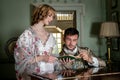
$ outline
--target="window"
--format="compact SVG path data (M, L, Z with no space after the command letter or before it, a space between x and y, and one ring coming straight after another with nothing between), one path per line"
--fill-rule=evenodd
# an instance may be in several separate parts
M63 29L62 31L59 27L53 26L45 26L45 27L48 31L52 33L55 38L57 43L59 53L61 51L63 42L62 41L62 37Z
M53 33L53 35L55 38L57 42L58 48L59 53L60 52L62 48L62 33Z
M76 11L72 10L68 11L70 10L60 10L62 11L57 11L57 19L55 20L57 20L55 24L56 26L63 30L64 30L70 27L75 27L76 29Z

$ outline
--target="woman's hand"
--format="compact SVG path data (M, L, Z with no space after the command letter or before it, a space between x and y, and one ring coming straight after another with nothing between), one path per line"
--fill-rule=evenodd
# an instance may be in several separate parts
M38 61L42 61L46 62L51 63L55 62L57 58L53 56L47 55L42 55L38 56Z
M49 56L48 61L50 63L52 63L56 61L57 59L57 58L53 56Z
M49 60L49 55L40 55L38 56L37 57L37 61L41 61L48 62Z

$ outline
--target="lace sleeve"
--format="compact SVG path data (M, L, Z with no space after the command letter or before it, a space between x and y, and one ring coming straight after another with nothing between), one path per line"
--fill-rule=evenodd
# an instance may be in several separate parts
M27 33L23 33L19 38L17 41L16 46L14 52L15 63L16 67L15 65L16 71L18 71L18 73L20 73L24 72L24 71L29 69L31 66L30 59L31 61L34 57L32 53L34 52L32 51L34 47L31 46L33 42L32 39L33 41L31 34L30 36L29 32L25 32Z

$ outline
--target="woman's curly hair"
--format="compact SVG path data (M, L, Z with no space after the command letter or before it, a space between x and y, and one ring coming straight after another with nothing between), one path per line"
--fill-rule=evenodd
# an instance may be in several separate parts
M35 8L33 12L32 19L32 23L31 24L33 25L37 23L41 20L42 20L47 17L50 11L55 15L55 9L50 6L46 4L42 4L44 5L40 5L40 6ZM55 17L55 16L54 15L54 17Z

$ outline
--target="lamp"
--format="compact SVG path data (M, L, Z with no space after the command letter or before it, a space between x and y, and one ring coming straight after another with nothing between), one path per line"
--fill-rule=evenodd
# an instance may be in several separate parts
M107 43L107 47L108 59L108 63L112 62L111 61L110 57L111 59L110 53L111 55L111 38L115 37L119 37L119 33L118 24L114 22L103 22L101 26L100 33L100 37L105 37L107 40L106 45Z

